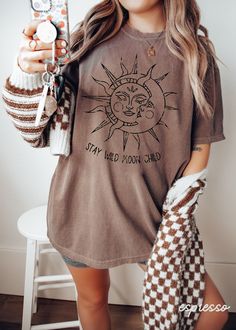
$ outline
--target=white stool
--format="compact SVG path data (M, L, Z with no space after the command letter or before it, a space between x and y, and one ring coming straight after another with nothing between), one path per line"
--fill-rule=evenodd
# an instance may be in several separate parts
M47 228L46 217L47 205L43 205L29 210L21 215L17 223L18 230L23 236L27 238L27 244L26 265L25 274L24 297L23 309L22 330L31 330L29 329L39 330L62 329L74 327L82 328L79 320L46 324L36 325L31 326L32 318L32 314L37 312L37 301L38 291L50 288L59 288L71 286L75 286L71 274L65 274L42 276L38 276L40 254L49 253L58 253L51 245L47 236ZM75 287L75 293L77 299L77 292Z

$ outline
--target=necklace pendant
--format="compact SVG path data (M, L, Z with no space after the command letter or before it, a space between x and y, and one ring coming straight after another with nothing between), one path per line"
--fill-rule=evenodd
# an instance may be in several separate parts
M150 47L149 47L147 52L148 54L148 56L155 56L156 54L156 52L153 46L152 46Z

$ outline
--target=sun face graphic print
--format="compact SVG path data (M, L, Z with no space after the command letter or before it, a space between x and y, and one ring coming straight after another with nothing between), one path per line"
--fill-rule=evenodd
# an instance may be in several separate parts
M152 76L152 72L156 64L152 65L145 74L138 73L138 59L136 54L133 65L130 71L126 67L121 59L120 63L121 69L121 73L117 78L105 65L100 63L108 78L108 81L100 80L92 77L96 83L103 87L105 95L82 95L84 97L98 101L100 104L94 108L85 112L92 114L98 112L103 112L106 117L91 133L92 133L109 126L108 134L105 141L111 139L116 129L122 131L123 141L123 150L124 152L131 135L137 143L137 148L140 149L140 138L142 134L148 134L159 143L159 141L156 128L159 124L168 128L167 124L163 120L164 111L175 110L179 110L167 104L166 98L172 94L177 94L174 92L164 92L161 86L161 82L168 76L168 72L156 78Z

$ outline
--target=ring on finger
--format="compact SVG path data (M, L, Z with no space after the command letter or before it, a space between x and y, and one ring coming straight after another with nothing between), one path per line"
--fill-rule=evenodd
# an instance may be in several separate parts
M37 46L37 41L35 40L29 40L29 48L31 48L34 52Z
M45 70L46 72L50 72L56 74L57 76L60 72L60 67L56 62L54 65L50 63L45 63Z
M25 27L22 32L22 33L25 37L29 37L25 32Z

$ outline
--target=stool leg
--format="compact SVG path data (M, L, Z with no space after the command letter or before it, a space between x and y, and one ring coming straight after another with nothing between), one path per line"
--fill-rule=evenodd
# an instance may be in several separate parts
M22 330L30 330L31 326L32 315L33 305L33 299L34 279L34 275L36 259L36 248L37 244L35 240L29 239L27 239L27 245L26 262L25 279L24 292L23 313L22 326Z
M77 309L77 315L78 313L78 294L77 289L75 284L74 283L74 288L75 298Z
M77 310L78 324L79 322L78 326L78 330L83 330L79 317L78 312L78 293L75 283L74 286L75 297Z
M34 278L38 276L39 274L39 266L40 248L40 243L39 245L36 241L36 248L35 261L35 265ZM33 292L33 308L32 312L35 313L37 312L38 293L38 283L34 283Z

